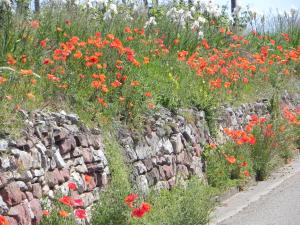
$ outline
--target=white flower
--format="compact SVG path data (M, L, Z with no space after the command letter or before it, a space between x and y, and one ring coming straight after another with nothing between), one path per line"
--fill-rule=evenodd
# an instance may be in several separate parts
M199 31L198 34L198 38L203 38L204 37L204 33L201 31Z
M111 11L109 10L104 13L104 18L103 16L104 21L108 21L112 19Z
M194 14L196 11L196 7L194 6L193 5L190 9L190 11Z
M192 24L191 29L194 30L199 28L200 26L200 24L198 20L195 20Z
M202 23L206 23L206 19L204 18L205 17L199 16L197 20L201 23L204 24Z
M190 11L186 11L188 12L185 12L185 18L189 19L193 19L192 15Z
M154 26L158 23L155 21L155 17L150 17L149 19L145 24L144 28L146 28L152 25Z
M113 11L116 15L118 13L117 8L118 7L114 4L112 2L109 6L109 10Z

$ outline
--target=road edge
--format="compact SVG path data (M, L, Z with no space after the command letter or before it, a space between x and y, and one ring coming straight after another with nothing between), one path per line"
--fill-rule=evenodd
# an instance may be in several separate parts
M250 187L246 191L239 192L224 201L220 202L219 206L216 207L211 215L211 219L210 220L209 225L217 225L237 214L246 208L251 204L259 200L264 196L268 194L284 182L296 174L300 172L300 156L298 155L291 163L280 168L276 171L272 172L270 176L267 180L259 182L254 186Z

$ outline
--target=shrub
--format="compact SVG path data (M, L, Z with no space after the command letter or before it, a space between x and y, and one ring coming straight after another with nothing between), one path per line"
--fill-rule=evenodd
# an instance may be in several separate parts
M230 141L222 146L214 147L207 147L204 154L206 162L206 173L207 179L209 184L222 190L226 189L232 186L236 186L243 183L249 177L252 172L252 164L249 152L240 146Z
M192 178L185 187L181 186L178 186L171 190L161 190L158 194L157 192L153 192L147 197L147 201L151 203L152 208L149 214L139 221L135 220L132 224L141 225L139 224L156 225L183 225L181 224L190 225L203 225L208 223L210 213L213 208L214 204L212 197L215 192L215 190L204 184L197 178Z

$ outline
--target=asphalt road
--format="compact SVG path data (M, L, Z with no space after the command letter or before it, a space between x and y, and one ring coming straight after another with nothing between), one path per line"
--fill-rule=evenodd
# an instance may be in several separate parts
M218 224L221 225L300 225L300 174L299 172L281 184L275 189L257 201L251 204L246 208L237 214L230 218Z

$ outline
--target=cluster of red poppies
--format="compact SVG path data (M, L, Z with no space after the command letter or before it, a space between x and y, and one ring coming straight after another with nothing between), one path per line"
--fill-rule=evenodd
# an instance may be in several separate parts
M128 206L131 210L131 216L134 217L141 218L147 213L151 210L151 206L150 204L146 202L142 202L139 207L136 207L135 200L138 199L139 196L136 194L132 193L125 197L124 201Z
M59 202L67 206L71 208L69 209L75 209L73 210L75 218L77 218L83 220L87 217L85 209L79 208L84 206L84 203L82 199L76 199L69 196L64 196L60 198L59 197ZM58 215L63 218L66 218L70 216L70 212L62 209L58 211ZM77 187L76 183L72 182L69 182L68 184L68 188L73 191L77 191ZM50 214L51 213L47 210L44 210L43 212L44 216L49 216Z

